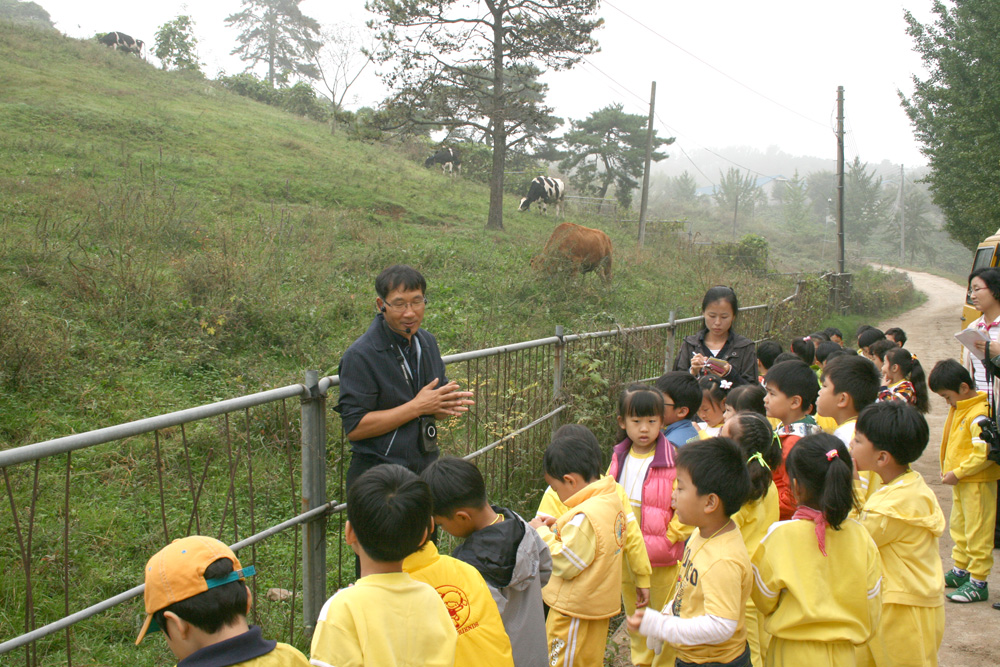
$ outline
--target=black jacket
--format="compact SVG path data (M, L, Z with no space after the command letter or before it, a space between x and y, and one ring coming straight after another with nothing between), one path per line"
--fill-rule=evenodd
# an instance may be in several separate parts
M691 358L696 352L708 357L714 356L730 363L733 368L725 378L736 385L757 383L757 360L754 342L746 337L730 332L726 343L718 355L713 355L706 345L704 341L707 330L703 328L699 333L686 336L683 340L674 364L674 370L690 371Z
M340 413L345 434L352 432L367 413L394 408L413 399L416 393L404 374L398 359L397 349L392 332L383 324L384 320L380 313L374 320L366 332L345 351L339 367L340 383L339 403L336 410ZM397 463L414 470L421 470L438 457L437 453L421 454L418 445L418 420L413 420L383 435L350 442L352 452L374 455L386 463ZM423 329L418 329L414 336L420 343L420 370L411 368L416 380L417 390L435 378L439 379L438 387L447 383L444 364L434 336Z

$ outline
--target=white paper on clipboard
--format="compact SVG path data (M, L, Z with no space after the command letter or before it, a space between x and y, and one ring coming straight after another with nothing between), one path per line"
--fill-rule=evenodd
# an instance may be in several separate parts
M972 354L981 362L984 358L985 354L974 345L978 341L982 341L993 342L986 331L975 327L971 327L954 334L956 339Z

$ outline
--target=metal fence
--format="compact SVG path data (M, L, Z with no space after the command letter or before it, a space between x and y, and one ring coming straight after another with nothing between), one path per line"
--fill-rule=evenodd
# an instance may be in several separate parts
M590 215L596 217L602 217L608 220L614 221L618 221L618 204L617 200L591 197L573 196L565 196L564 198L567 210L574 213Z
M328 428L329 407L336 404L339 379L308 371L303 383L0 452L0 465L9 512L0 527L5 538L0 545L0 640L0 656L21 648L27 667L44 664L104 664L140 660L154 664L165 662L163 647L131 646L144 613L141 602L124 603L142 595L141 568L150 555L171 539L191 534L209 534L229 543L260 573L250 581L254 599L251 621L262 626L268 636L304 647L326 596L354 578L352 553L342 541L344 480L350 453L339 426ZM578 418L591 399L609 406L625 382L654 378L671 367L679 338L697 331L701 318L673 319L667 323L569 335L557 326L555 336L445 357L449 377L475 392L476 404L464 418L439 425L443 453L477 459L492 500L523 511L533 511L541 490L541 457L556 421ZM740 332L755 339L765 337L795 295L779 303L740 309ZM0 661L11 665L12 653Z

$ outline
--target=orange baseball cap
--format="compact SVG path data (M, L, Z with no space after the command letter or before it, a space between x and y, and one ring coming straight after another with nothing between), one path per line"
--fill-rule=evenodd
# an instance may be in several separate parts
M148 632L161 630L153 619L153 613L180 601L187 599L211 589L256 574L253 565L243 568L233 551L221 541L205 536L191 536L177 539L162 549L149 560L145 569L145 585L144 596L146 617L135 644L139 644ZM233 563L233 571L225 576L213 579L205 579L205 571L212 563L224 557Z

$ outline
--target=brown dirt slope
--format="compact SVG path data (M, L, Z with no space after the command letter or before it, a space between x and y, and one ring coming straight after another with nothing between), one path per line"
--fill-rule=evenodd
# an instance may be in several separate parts
M893 326L901 327L908 335L906 348L917 355L927 374L937 361L948 358L960 358L961 345L952 336L963 326L960 320L965 288L947 279L925 273L907 271L916 288L929 297L923 305L888 321L875 324L883 329ZM945 636L939 655L939 664L943 667L995 667L1000 661L1000 611L994 610L988 602L960 605L945 601L946 627ZM922 457L912 466L922 474L937 496L946 517L951 513L951 488L940 483L939 452L947 405L939 397L931 395L931 411L927 416L931 431L930 444ZM940 552L945 568L950 567L953 542L947 532L940 539ZM991 572L991 602L1000 600L1000 557Z

